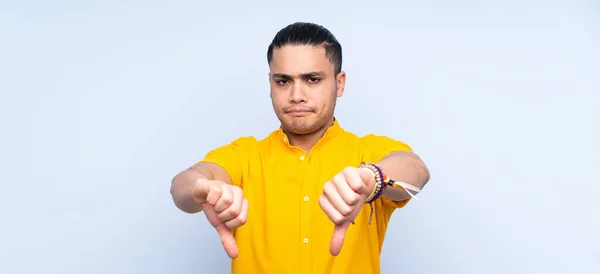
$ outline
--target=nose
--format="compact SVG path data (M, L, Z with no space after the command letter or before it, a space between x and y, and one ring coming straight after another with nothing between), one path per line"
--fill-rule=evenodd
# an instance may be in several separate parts
M304 88L301 83L297 82L296 82L292 88L292 90L290 96L290 103L298 104L301 103L305 103L306 101L306 96Z

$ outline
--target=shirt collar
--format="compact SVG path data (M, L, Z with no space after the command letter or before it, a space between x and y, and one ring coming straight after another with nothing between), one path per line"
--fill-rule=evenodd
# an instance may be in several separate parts
M325 133L317 143L321 143L340 135L345 132L343 128L340 125L337 119L334 116L334 121L332 125L327 129ZM277 138L279 141L289 145L289 141L288 137L283 130L284 129L280 126L276 133Z

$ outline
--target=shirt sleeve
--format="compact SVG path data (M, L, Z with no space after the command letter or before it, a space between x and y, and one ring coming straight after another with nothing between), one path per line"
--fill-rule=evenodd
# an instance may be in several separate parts
M368 162L376 163L382 160L386 156L395 152L413 152L412 148L407 144L401 141L393 139L389 137L371 134L365 136L363 139L365 149L364 154L363 161ZM384 207L390 216L394 209L404 207L411 199L407 199L402 201L394 201L384 197L380 197L381 203L380 205Z
M228 144L219 147L208 152L203 159L196 163L206 162L215 164L223 168L228 173L231 178L233 185L241 187L243 181L244 167L248 161L249 155L249 151L251 151L252 145L256 143L256 139L252 137L241 137Z

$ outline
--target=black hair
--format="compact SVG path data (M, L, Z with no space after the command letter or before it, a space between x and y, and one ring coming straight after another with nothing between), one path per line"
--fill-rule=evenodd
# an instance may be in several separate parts
M274 49L289 45L302 45L323 46L326 52L326 56L330 62L334 64L334 71L336 75L341 71L342 63L342 49L340 44L332 33L324 27L313 23L303 22L297 22L287 26L279 31L275 36L268 48L267 57L268 65L272 61Z

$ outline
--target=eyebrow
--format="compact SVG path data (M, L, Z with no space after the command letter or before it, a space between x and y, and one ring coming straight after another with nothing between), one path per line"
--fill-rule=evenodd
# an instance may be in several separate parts
M300 74L300 77L305 78L309 78L317 76L324 76L325 74L324 72L320 71L314 71L312 72L304 73ZM281 73L274 73L273 76L275 78L290 79L294 78L292 76L287 74Z

